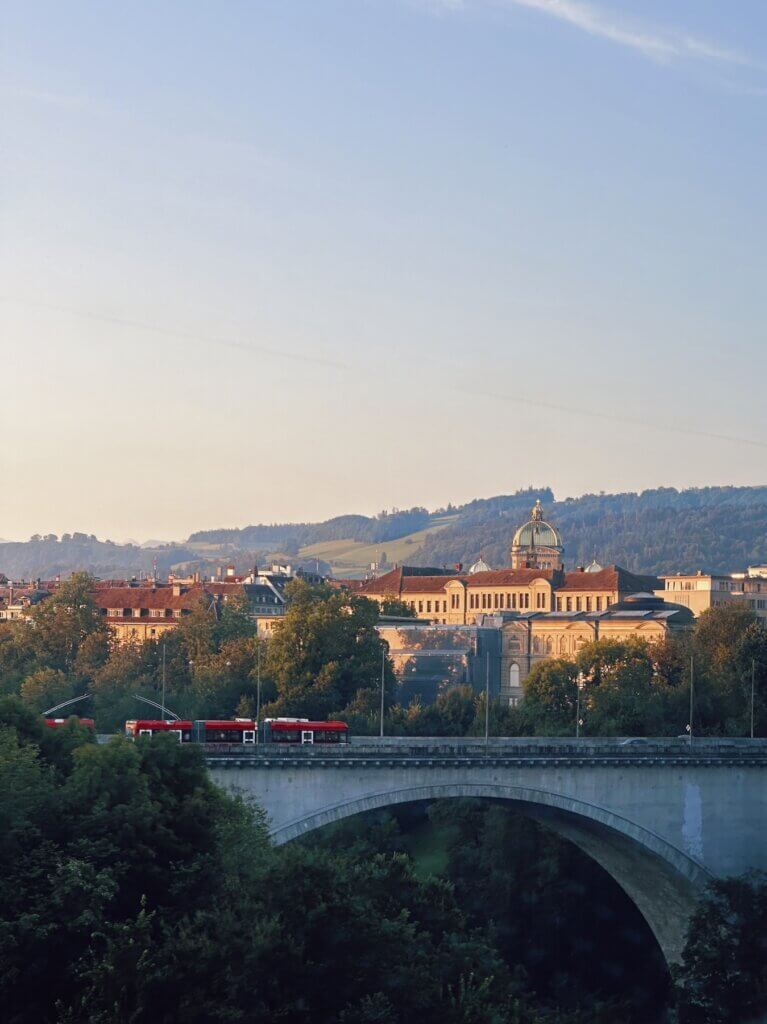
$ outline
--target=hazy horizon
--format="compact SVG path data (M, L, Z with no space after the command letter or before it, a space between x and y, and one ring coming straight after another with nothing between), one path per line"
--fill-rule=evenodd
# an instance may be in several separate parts
M724 10L715 0L594 0L266 0L214 8L200 0L134 3L127 9L34 0L4 10L0 179L0 364L3 368L0 538L80 531L106 538L183 538L195 530L264 522L319 521L344 513L424 504L431 509L545 482L559 495L763 482L767 444L764 246L767 162L762 129L767 102L767 7L752 0Z
M384 511L391 513L395 509L403 510L414 507L425 507L430 514L450 505L459 508L475 500L487 500L509 495L531 488L535 491L543 491L550 487L544 483L539 485L527 485L504 492L477 494L458 500L450 499L435 506L417 502L410 506L391 504L381 509L367 510L352 507L341 509L328 516L322 516L316 519L300 515L291 519L279 519L254 515L246 521L199 524L186 531L163 537L153 536L141 537L134 535L120 536L108 530L101 534L95 534L98 541L109 541L123 545L132 544L145 547L173 543L183 543L194 533L224 529L243 529L247 527L261 525L285 525L307 523L321 523L339 516L358 515L373 517ZM90 534L95 533L75 526L64 530L40 529L27 536L8 537L0 535L0 543L26 543L34 533L43 536L54 534L60 540L62 535L76 532ZM562 494L552 488L555 503L592 496L609 496L622 493L640 493L657 489L650 487L638 491L608 492L604 490ZM766 482L752 486L767 486ZM733 486L725 485L703 485L704 486Z

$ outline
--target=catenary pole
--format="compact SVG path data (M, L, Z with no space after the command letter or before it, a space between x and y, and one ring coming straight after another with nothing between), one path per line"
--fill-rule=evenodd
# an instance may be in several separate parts
M386 651L384 646L382 644L381 682L380 718L380 737L384 737L384 721L385 699L385 663Z

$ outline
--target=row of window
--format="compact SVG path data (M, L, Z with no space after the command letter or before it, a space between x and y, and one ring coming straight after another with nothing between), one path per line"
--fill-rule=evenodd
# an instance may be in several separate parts
M443 612L447 612L447 600L439 600L418 600L416 610L416 602L411 600L410 605L411 609L420 613L432 613L432 605L433 603L435 613ZM442 607L440 608L440 603Z
M586 641L581 637L576 637L570 638L565 636L561 636L558 641L551 637L539 637L535 636L532 642L533 653L550 655L556 652L562 655L572 653L576 653L585 645Z
M529 610L531 606L531 596L529 591L522 592L469 594L469 608L476 610L501 610L505 609L514 610ZM546 592L536 592L535 609L546 609Z
M529 591L501 593L468 593L468 610L478 611L503 610L531 610L531 595ZM607 597L586 595L586 596L565 597L557 596L556 607L558 611L601 611L610 607L611 599ZM409 603L412 610L425 614L447 612L447 600L422 599L417 601L411 599ZM544 590L535 593L535 610L547 610L547 594ZM450 601L451 610L460 609L460 594L452 594Z
M108 615L112 617L129 618L180 618L187 609L151 609L141 608L109 609L104 608L100 609L102 616Z

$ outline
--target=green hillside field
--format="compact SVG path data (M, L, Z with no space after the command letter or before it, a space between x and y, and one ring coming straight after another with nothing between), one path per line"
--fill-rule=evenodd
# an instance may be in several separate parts
M303 547L299 553L302 558L318 558L331 564L333 575L352 578L364 575L372 562L380 562L384 552L389 563L405 563L418 552L432 535L450 526L459 517L450 515L434 519L428 528L410 534L398 539L386 541L378 544L367 544L358 541L340 540L321 542Z

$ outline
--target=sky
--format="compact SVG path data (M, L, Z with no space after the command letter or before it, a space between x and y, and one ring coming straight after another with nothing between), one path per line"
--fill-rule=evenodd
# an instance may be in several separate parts
M767 432L764 243L767 232L767 5L761 0L255 0L132 0L131 4L5 0L0 24L0 538L81 531L112 539L184 538L192 530L452 503L549 484L560 498L589 492L767 482Z

